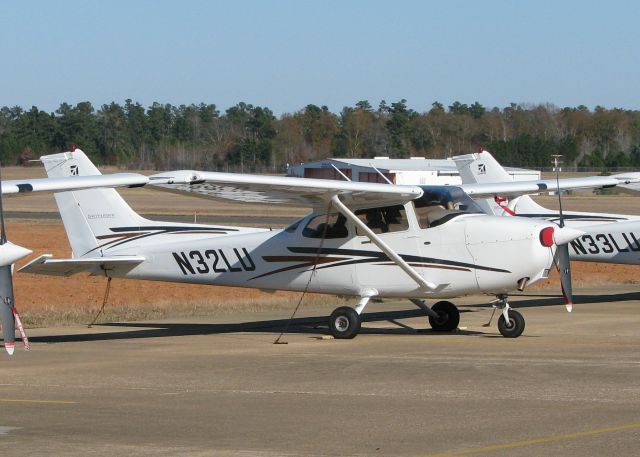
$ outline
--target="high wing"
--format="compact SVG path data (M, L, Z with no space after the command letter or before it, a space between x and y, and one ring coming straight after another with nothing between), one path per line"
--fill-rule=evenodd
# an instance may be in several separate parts
M86 189L100 187L137 187L146 185L149 181L149 178L143 175L135 173L114 173L116 174L89 176L73 176L58 178L38 178L14 180L2 180L1 190L3 195L18 194L43 191L48 192L57 192Z
M498 164L488 151L483 151L478 154L471 154L453 157L463 182L462 187L465 192L476 199L493 197L498 196L511 198L523 195L562 190L570 190L619 186L635 190L640 190L640 172L633 172L608 176L594 176L578 178L563 178L558 181L554 179L547 180L515 181L500 167L487 166L484 161L491 165Z
M332 206L354 224L385 254L424 290L437 290L447 285L430 283L421 275L354 214L354 209L366 207L399 205L421 197L424 191L419 186L410 186L301 178L191 171L183 170L150 176L150 184L165 189L192 192L205 197L220 198L248 202L281 203L309 206L318 209ZM372 296L363 296L362 307Z
M283 177L258 175L181 170L153 175L149 177L149 184L165 190L194 193L199 196L209 198L218 198L246 202L277 203L316 207L326 206L333 196L339 196L342 202L353 208L372 206L384 206L402 204L420 197L424 191L417 186L396 185L303 178Z

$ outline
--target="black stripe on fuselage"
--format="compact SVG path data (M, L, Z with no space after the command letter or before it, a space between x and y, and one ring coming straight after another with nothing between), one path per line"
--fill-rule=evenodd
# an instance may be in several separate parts
M358 259L340 263L341 265L372 262L377 261L392 261L385 253L378 251L348 249L332 248L298 247L287 247L288 250L294 253L338 255L368 257L368 259ZM505 273L511 273L508 270L449 260L403 254L399 254L401 258L407 262L417 262L459 267Z
M110 249L130 242L139 240L143 238L159 235L179 233L188 234L190 233L195 234L209 233L214 234L225 234L229 231L238 231L238 229L206 226L137 226L133 227L111 227L110 231L116 233L140 233L134 236L121 238L109 241L86 252L84 255L101 248L105 248ZM108 235L96 236L96 238L101 240L111 237Z

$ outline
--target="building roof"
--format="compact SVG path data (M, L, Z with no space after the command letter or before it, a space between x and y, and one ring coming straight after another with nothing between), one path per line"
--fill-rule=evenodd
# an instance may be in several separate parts
M354 166L365 167L370 167L372 165L381 170L391 171L408 170L422 171L427 170L457 170L454 160L448 159L426 159L422 158L408 159L392 159L384 158L362 159L340 158L330 158L326 160ZM317 161L321 163L322 161Z
M342 163L348 165L363 167L370 167L373 165L380 170L391 171L455 171L457 174L457 168L453 159L428 159L421 157L407 159L397 159L379 158L367 159L345 158L330 158L323 160L308 163L303 165L308 165L330 161ZM537 171L528 169L509 167L504 168L510 172L531 173Z

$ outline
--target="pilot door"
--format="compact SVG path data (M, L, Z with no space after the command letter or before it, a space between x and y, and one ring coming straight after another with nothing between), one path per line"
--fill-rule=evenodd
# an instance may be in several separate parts
M356 229L356 235L353 240L354 246L353 250L357 283L360 288L374 288L386 294L406 294L408 290L417 288L415 282L399 267L392 261L363 233ZM411 231L405 206L400 205L384 207L370 208L355 211L356 216L398 254L411 264L411 257L416 255L417 249L417 236L415 231Z
M351 252L353 248L353 227L347 220L345 216L337 212L315 214L302 221L302 226L297 237L297 246L288 248L293 258L303 266L300 271L302 276L298 277L306 283L312 274L312 289L329 293L344 294L348 295L353 293L353 287L355 279L353 256Z

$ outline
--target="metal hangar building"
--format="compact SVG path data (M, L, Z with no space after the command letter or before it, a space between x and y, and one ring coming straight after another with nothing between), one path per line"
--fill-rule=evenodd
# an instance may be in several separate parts
M422 157L413 157L409 159L390 159L386 157L376 157L368 159L330 158L289 167L287 171L287 176L310 178L344 180L341 173L353 181L387 183L381 174L395 184L422 185L458 185L462 183L454 161L450 159L429 159ZM541 178L541 171L516 168L506 168L507 172L516 180L536 180Z

